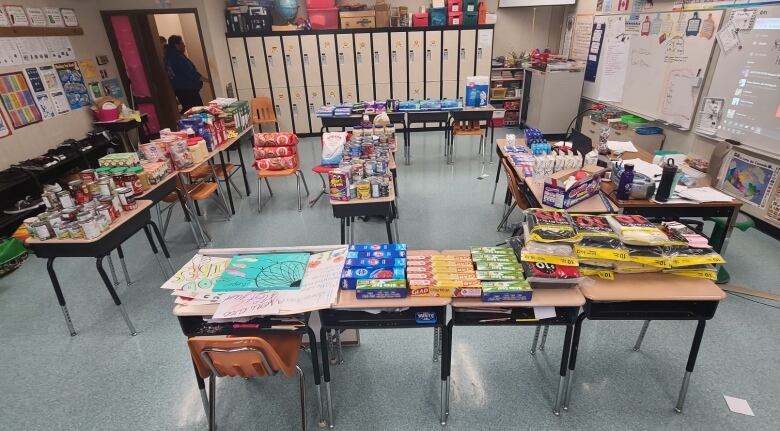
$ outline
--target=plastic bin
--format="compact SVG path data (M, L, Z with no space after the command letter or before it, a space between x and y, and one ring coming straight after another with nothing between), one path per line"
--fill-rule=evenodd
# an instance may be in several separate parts
M478 23L478 13L476 12L464 12L463 19L463 25L470 26L476 26Z
M472 13L476 14L478 11L478 4L477 0L463 0L463 12L467 13Z
M462 12L463 10L463 1L461 0L447 0L446 4L448 12L451 14L454 12Z
M425 13L421 13L417 12L419 13L414 13L412 16L412 26L415 27L427 27L429 22L429 16L427 12Z
M447 12L446 8L442 7L442 8L428 8L429 22L429 26L443 26L447 24Z
M335 7L331 8L316 9L309 9L308 14L312 29L339 29L339 9Z
M336 0L306 0L308 10L315 9L328 9L336 7Z
M448 21L448 25L454 26L463 25L463 13L461 12L449 12Z

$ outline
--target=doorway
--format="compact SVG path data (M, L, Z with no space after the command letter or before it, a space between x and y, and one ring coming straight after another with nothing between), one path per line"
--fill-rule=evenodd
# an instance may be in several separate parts
M118 71L128 98L128 105L148 115L147 127L150 134L156 134L163 128L175 129L177 121L180 117L180 107L169 79L165 62L165 46L161 38L167 39L174 34L182 36L186 49L185 54L193 63L200 74L207 79L200 91L200 95L204 104L213 99L215 95L198 16L196 9L139 10L100 11L117 65Z

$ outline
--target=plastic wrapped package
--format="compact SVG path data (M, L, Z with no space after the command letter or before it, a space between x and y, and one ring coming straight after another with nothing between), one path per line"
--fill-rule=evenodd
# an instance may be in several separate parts
M528 239L540 242L577 242L582 238L577 232L571 218L566 211L560 210L549 210L537 208L532 208L525 211L527 221L529 229L529 234Z
M254 156L256 160L263 159L281 157L287 157L295 155L297 152L296 146L275 146L271 147L254 147Z
M671 267L685 267L712 264L720 264L725 263L725 259L718 253L711 249L672 246L667 248L670 259Z
M254 146L257 147L280 146L294 146L298 144L298 136L291 132L276 132L272 133L256 133L254 136Z
M192 166L194 162L188 148L186 140L176 140L169 143L168 148L170 157L175 169L184 169Z
M668 247L660 246L648 246L626 245L629 253L628 261L637 263L658 268L671 268L672 266L671 259Z
M608 215L606 217L613 230L619 235L622 242L627 245L653 246L658 245L667 245L675 243L668 238L661 230L641 215Z
M577 229L578 233L582 235L581 241L575 245L575 251L578 258L597 259L619 260L624 261L628 259L628 252L623 245L618 234L612 229L606 216L579 214L572 214L571 217Z
M666 273L689 277L706 279L716 281L718 271L716 267L712 265L695 265L683 267L667 269L662 272Z
M260 170L265 170L276 171L289 169L293 169L297 167L297 159L294 155L289 157L281 157L260 159L255 161L255 167Z

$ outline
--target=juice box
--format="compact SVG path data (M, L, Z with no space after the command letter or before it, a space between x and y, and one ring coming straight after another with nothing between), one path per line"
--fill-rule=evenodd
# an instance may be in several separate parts
M490 271L476 271L476 275L478 279L483 280L511 281L514 280L524 280L523 271L506 271L492 270Z
M375 279L365 280L363 279L356 282L356 295L357 299L378 299L401 298L405 298L407 294L406 280L400 279Z
M390 244L385 243L383 244L353 244L348 247L350 252L356 251L360 252L371 251L377 251L381 250L386 251L406 251L407 249L406 244L398 244L400 243Z
M484 282L482 288L482 301L486 302L509 301L530 301L532 298L532 290L528 282L524 280L518 280L514 281L508 281Z
M406 266L406 259L402 258L365 258L351 259L347 258L345 262L345 267L348 268L364 267L373 268L389 268L400 267L402 268Z
M356 288L357 280L380 279L393 279L400 280L405 279L404 268L345 268L342 274L341 285L341 289L351 290Z
M356 251L347 253L347 259L353 259L376 258L407 258L406 253L408 252L402 250L398 251L392 250L378 250L374 251Z
M515 260L514 262L495 262L475 261L476 269L479 270L484 270L491 271L489 270L512 271L522 271L522 267L520 263Z

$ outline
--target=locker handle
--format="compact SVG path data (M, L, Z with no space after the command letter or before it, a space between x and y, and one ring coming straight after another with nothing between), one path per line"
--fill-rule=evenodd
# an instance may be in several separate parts
M445 61L448 60L448 49L444 48L446 49L443 49L443 58Z
M275 104L276 115L279 116L281 116L281 109L279 104Z
M327 58L326 53L321 53L321 63L324 65L328 64L327 63Z
M374 51L374 62L375 64L379 64L379 53L378 51Z
M255 57L252 55L249 56L250 62L250 64L253 66L257 65L256 64Z
M298 111L297 104L293 103L292 105L292 109L293 115L297 115L298 113Z
M313 103L309 103L309 109L310 113L315 113L315 108Z
M307 53L304 53L303 56L304 65L309 65L309 58Z
M466 52L465 53L465 48L461 48L460 52L460 56L461 60L465 60Z
M235 56L231 56L231 60L234 65L238 64L237 63L237 57Z
M396 50L392 50L391 53L392 61L393 63L397 63L398 58L397 57L397 52Z
M482 59L482 48L477 48L477 57L478 59Z
M426 52L426 59L427 61L431 61L432 59L432 51L429 49L427 49Z
M273 57L272 55L268 55L267 58L267 62L268 66L273 67L274 67L273 61Z
M288 66L291 66L291 56L289 54L285 54L285 60Z

